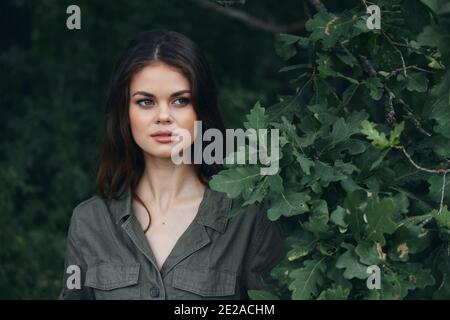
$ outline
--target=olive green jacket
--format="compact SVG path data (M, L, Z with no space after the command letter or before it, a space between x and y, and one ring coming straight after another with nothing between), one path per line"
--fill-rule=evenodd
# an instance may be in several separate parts
M133 213L131 192L129 188L120 200L106 200L96 195L76 206L72 215L66 244L65 267L59 299L248 299L247 289L263 289L270 277L270 270L286 256L286 250L279 223L268 220L266 209L260 211L256 205L248 206L245 212L230 217L229 213L236 203L224 193L215 191L207 187L195 218L178 240L160 270L140 224Z

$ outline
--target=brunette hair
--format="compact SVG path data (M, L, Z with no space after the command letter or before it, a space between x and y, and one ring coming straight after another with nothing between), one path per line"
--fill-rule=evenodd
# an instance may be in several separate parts
M208 63L202 51L192 40L181 34L173 31L151 30L142 33L132 40L116 62L111 79L106 102L104 124L102 129L103 140L100 155L99 167L97 172L96 183L97 194L104 198L119 199L128 188L134 188L139 181L145 168L145 163L141 148L135 142L131 133L129 114L129 90L132 76L153 61L161 61L180 70L190 83L192 94L192 102L197 115L197 120L202 121L202 131L212 128L216 128L224 134L225 130L221 114L218 107L216 86ZM224 167L220 164L213 164L209 165L203 164L194 164L199 180L206 185L211 177Z

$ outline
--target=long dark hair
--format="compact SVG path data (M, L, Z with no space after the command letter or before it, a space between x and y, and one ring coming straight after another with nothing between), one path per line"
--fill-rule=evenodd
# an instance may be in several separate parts
M202 131L211 128L216 128L224 134L225 130L221 114L218 107L216 86L208 63L202 51L192 40L181 34L173 31L151 30L142 33L132 40L115 64L106 101L103 131L103 141L100 156L100 161L96 179L97 194L104 198L119 199L128 188L134 188L138 183L145 168L145 163L141 148L136 144L132 137L129 118L129 89L131 80L134 74L154 61L160 61L179 69L190 82L192 93L192 102L197 115L197 120L202 121ZM199 180L206 185L211 177L224 167L220 164L213 164L209 165L203 164L194 164Z

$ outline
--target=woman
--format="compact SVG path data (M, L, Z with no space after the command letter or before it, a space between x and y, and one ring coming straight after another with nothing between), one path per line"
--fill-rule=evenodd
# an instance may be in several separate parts
M175 164L171 157L175 145L179 146L179 155L189 154L197 133L194 127L194 121L202 121L202 131L212 127L225 132L218 106L215 87L208 64L202 52L192 41L179 33L155 30L141 33L125 50L116 65L113 74L106 106L103 146L97 178L97 195L79 204L73 211L66 245L65 272L60 299L248 299L247 290L263 288L271 270L285 256L285 248L278 223L267 220L266 212L252 205L243 213L230 219L229 214L236 204L226 194L209 189L208 182L210 177L221 170L220 164ZM175 132L188 132L192 139L180 139Z

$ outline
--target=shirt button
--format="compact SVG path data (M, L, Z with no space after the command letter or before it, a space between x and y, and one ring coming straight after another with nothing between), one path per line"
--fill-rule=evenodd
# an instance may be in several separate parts
M150 290L150 295L152 298L156 298L159 297L159 289L156 287L152 287Z

